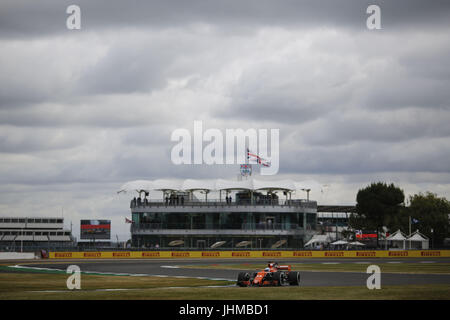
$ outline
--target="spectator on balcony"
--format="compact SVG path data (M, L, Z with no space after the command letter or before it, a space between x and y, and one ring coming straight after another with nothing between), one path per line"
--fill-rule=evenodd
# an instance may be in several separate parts
M184 206L184 196L181 196L181 205Z

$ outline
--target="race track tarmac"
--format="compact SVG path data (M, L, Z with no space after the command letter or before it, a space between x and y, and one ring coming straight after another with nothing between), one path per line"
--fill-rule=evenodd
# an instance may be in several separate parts
M236 280L238 272L243 271L255 272L251 269L236 270L202 269L183 268L183 265L192 265L237 264L266 263L266 260L253 259L249 260L241 259L236 260L228 259L188 260L128 260L72 260L26 263L20 263L21 266L66 270L69 265L77 264L83 272L122 273L155 276L184 277ZM366 286L366 282L369 275L365 273L351 272L323 272L301 271L301 286ZM450 284L450 274L407 274L381 273L381 285L442 284ZM390 263L450 263L450 259L443 258L435 259L412 259L407 259L313 259L278 259L279 264L298 263L361 263L365 264Z

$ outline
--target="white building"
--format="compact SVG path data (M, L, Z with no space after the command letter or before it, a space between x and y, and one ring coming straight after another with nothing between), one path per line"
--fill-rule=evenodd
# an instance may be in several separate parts
M0 248L3 250L19 250L23 248L45 249L49 247L72 245L73 240L70 230L64 230L64 222L63 218L47 217L34 218L28 217L0 217Z

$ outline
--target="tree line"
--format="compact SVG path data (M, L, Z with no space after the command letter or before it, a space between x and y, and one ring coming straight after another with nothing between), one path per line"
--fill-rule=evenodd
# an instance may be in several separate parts
M403 231L409 231L410 222L412 232L418 230L432 241L434 246L439 246L443 244L445 238L449 237L450 226L449 221L450 207L450 203L445 197L439 197L435 194L430 192L416 194L409 197L405 204L405 198L404 191L393 184L387 184L383 182L376 182L358 191L356 199L356 213L351 215L349 219L349 224L353 229L370 230L374 230L379 234L386 231L392 233L399 229ZM377 247L379 245L377 236Z

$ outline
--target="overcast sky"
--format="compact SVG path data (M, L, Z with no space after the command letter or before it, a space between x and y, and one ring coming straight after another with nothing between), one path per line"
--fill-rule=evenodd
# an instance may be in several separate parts
M157 1L40 1L2 0L0 8L0 216L64 216L67 228L72 221L75 235L79 236L79 219L112 219L112 236L125 240L130 237L123 218L130 215L128 197L115 194L122 184L135 179L236 178L239 166L173 165L170 159L172 131L177 128L192 130L194 120L202 120L204 128L233 129L280 129L280 172L271 179L314 180L329 186L324 192L313 191L310 197L322 204L354 204L357 190L375 181L394 182L408 194L430 191L450 199L450 1L299 1L217 1L207 0ZM381 31L366 28L367 8L372 3L381 7ZM66 8L73 3L81 7L81 30L68 30Z

